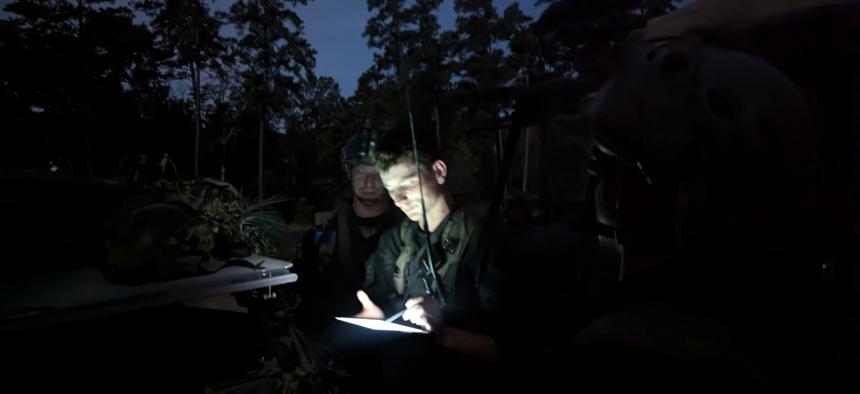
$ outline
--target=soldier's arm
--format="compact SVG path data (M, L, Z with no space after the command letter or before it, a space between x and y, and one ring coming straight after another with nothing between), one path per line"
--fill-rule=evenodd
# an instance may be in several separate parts
M436 341L442 346L468 356L489 360L497 360L500 356L499 348L494 338L487 334L467 330L447 325L444 320L441 308L433 297L415 297L406 302L407 309L403 315L404 320L409 321L435 334Z
M500 358L500 352L498 344L495 338L500 329L500 300L501 270L493 254L494 250L491 243L490 235L483 226L479 226L469 241L469 248L468 271L472 273L474 282L477 289L478 314L481 327L481 333L474 333L451 327L446 329L439 339L444 346L457 349L466 354L486 359L494 360Z
M393 264L398 255L400 248L399 226L395 226L387 230L380 236L380 240L376 251L371 255L365 263L365 276L362 288L374 303L388 313L393 313L392 310L396 308L391 301L397 296L395 290L391 287L389 278L384 277L390 272L387 265Z
M497 360L500 356L499 348L494 338L488 335L476 333L448 326L443 326L437 333L437 340L442 346L459 352L466 355L487 360Z
M465 273L469 273L476 288L478 299L476 303L478 308L476 312L479 316L481 331L472 331L447 325L444 321L441 309L433 298L417 298L407 301L407 308L413 309L404 314L404 318L435 333L437 342L442 346L468 356L488 360L497 360L501 357L498 344L492 333L497 332L499 304L498 288L499 282L499 271L496 266L491 264L487 246L486 239L482 238L480 232L476 232L469 240L463 263L467 265Z

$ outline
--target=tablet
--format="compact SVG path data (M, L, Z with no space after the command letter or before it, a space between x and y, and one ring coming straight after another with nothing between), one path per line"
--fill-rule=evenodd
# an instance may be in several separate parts
M390 322L384 320L359 318L343 317L337 317L335 319L348 323L364 327L372 330L381 331L390 331L406 333L415 333L426 334L429 332L418 328Z

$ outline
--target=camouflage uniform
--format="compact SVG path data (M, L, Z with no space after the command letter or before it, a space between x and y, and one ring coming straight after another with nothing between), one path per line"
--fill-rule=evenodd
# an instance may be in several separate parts
M431 235L431 250L439 284L432 287L434 291L442 290L446 303L443 312L446 325L473 332L498 337L499 317L499 272L491 257L482 227L475 218L463 211L454 209ZM382 392L398 392L409 386L411 393L491 392L499 392L493 385L498 372L493 365L481 362L437 345L432 335L375 334L384 344L380 349L382 361ZM405 299L426 295L422 279L425 255L426 233L421 231L415 222L407 220L383 234L377 250L367 261L364 288L373 301L389 315L403 309Z
M320 296L320 300L329 303L328 309L336 315L349 315L357 313L360 309L360 305L355 298L355 293L360 287L365 274L364 269L364 262L376 248L382 233L402 221L404 217L400 210L392 207L381 215L371 218L359 218L352 209L352 200L349 200L339 206L334 215L323 228L313 231L313 238L307 237L305 242L312 245L306 246L305 258L313 259L320 275L320 289L328 293Z
M443 311L446 324L468 330L486 333L493 323L499 304L497 289L499 280L498 270L490 262L478 221L464 211L454 209L431 235L431 251L438 281L433 287L434 292L441 288L447 304ZM399 226L391 229L382 235L378 249L366 262L364 288L374 302L389 315L402 309L406 299L425 295L424 285L420 278L429 274L422 271L426 254L423 248L426 241L426 233L422 232L414 221L403 221Z

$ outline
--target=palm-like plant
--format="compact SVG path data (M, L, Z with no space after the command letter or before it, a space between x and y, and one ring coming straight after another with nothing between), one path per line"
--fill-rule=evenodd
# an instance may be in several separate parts
M243 197L232 200L217 198L206 203L202 208L203 216L214 224L217 231L224 237L244 242L254 248L254 253L268 255L277 253L275 240L283 238L286 234L287 224L276 205L288 201L286 197L275 196L262 200Z
M253 246L256 252L260 254L273 254L277 252L276 246L271 240L282 239L286 236L287 224L281 212L275 206L288 201L286 197L273 196L263 200L243 198L238 201L242 215L238 225L239 235L243 241Z

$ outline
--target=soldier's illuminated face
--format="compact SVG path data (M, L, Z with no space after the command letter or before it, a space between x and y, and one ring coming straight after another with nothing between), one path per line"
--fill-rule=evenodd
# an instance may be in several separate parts
M397 207L412 221L423 224L423 217L421 207L421 189L419 189L419 173L413 161L404 160L379 173L384 186ZM421 177L425 206L429 217L433 217L436 212L444 207L444 193L441 185L445 182L446 169L440 160L433 164L434 171L423 171ZM442 170L438 170L440 163Z

